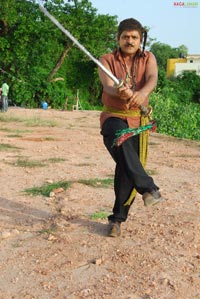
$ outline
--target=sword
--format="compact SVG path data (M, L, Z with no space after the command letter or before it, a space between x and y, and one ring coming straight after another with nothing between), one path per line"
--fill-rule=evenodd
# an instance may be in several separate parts
M48 12L46 8L45 8L39 4L38 4L41 11L65 34L68 38L72 40L77 47L86 54L86 56L90 58L95 64L99 66L99 68L111 78L115 84L116 88L123 86L123 81L117 78L97 59L82 45L81 45L75 37L66 29L59 23L57 19ZM150 115L152 110L151 108L148 108L142 105L138 106L141 110L143 115L146 116Z

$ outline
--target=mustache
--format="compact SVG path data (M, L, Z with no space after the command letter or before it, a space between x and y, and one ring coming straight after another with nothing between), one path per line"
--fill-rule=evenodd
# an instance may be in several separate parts
M124 46L128 47L130 46L133 47L135 46L131 43L125 43L127 44Z

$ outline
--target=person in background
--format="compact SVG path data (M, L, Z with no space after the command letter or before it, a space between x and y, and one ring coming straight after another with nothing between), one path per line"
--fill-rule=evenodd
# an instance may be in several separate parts
M2 100L2 88L0 88L0 104Z
M4 79L2 86L2 111L5 112L8 110L8 99L9 87L5 80Z
M145 206L153 206L163 201L159 188L154 182L153 178L147 174L145 170L148 136L148 130L127 140L119 146L113 146L116 136L115 131L130 128L136 128L142 125L144 121L149 121L148 116L145 116L141 110L141 105L148 107L148 97L155 88L157 84L158 72L156 59L152 53L145 50L145 45L147 37L147 33L139 21L131 18L122 21L118 27L118 49L111 53L104 54L99 60L116 78L121 79L123 83L121 86L115 87L112 80L108 75L99 68L99 75L103 88L102 98L103 110L100 116L100 125L104 143L108 151L116 163L114 182L115 201L112 214L108 216L109 224L109 237L117 237L121 235L121 223L126 221L130 207L134 201L137 192L141 194Z

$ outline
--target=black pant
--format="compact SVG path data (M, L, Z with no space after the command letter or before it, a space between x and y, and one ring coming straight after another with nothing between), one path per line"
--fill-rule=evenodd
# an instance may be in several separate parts
M139 135L134 136L125 141L122 145L118 147L113 145L114 139L116 138L115 134L116 130L121 130L127 128L128 126L127 122L119 118L113 117L107 119L103 125L101 132L103 136L104 143L107 149L112 157L116 163L114 183L115 199L115 203L113 209L113 214L108 217L109 220L122 222L126 221L130 207L131 206L125 206L124 204L128 199L134 187L138 193L143 194L152 190L157 190L158 188L154 183L153 179L147 174L142 165L139 158Z

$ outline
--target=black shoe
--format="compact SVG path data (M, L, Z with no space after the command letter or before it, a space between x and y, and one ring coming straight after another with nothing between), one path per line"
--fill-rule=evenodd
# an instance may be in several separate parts
M109 236L112 237L119 237L121 234L121 227L120 229L121 223L119 222L114 222L110 221L109 224Z
M164 201L164 198L163 198L158 190L153 190L150 192L145 192L142 196L144 203L145 206L153 206L159 203Z

